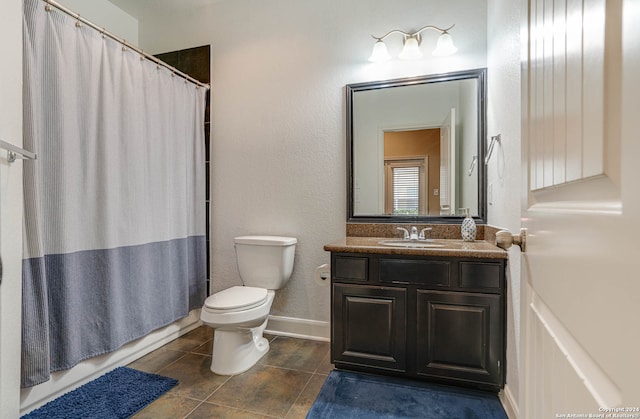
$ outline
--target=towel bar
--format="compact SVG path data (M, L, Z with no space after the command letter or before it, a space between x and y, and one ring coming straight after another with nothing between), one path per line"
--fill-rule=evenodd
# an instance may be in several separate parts
M7 160L10 164L19 158L24 159L31 159L33 160L38 159L36 153L31 152L19 147L13 145L7 142L0 140L0 148L7 150Z
M499 135L493 136L492 135L491 139L486 156L484 161L485 165L488 165L490 159L496 142L501 142L501 134L497 134Z

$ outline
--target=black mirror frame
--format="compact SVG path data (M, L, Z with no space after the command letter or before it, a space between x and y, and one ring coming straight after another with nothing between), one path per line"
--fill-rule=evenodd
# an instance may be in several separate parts
M354 215L354 190L353 143L353 128L352 124L353 112L353 93L360 91L373 90L394 87L472 79L478 79L478 147L477 154L478 158L476 167L478 171L478 215L473 217L477 224L487 224L486 167L484 163L486 146L486 111L487 89L487 68L476 69L432 75L350 84L346 85L346 135L347 157L347 222L364 223L418 223L451 224L461 223L465 216L405 216L383 215Z

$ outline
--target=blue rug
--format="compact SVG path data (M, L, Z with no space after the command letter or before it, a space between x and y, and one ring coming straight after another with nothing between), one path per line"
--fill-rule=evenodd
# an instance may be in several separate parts
M334 370L329 375L312 407L307 415L307 419L346 418L411 418L434 419L508 419L506 414L496 394L480 391L439 385L409 380Z
M22 417L28 419L70 419L74 418L111 419L121 419L128 418L139 411L173 387L179 382L175 379L147 373L125 367L120 367L67 393Z

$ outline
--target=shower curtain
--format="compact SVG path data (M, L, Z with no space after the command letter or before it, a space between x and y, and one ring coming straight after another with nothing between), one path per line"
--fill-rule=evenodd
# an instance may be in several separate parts
M29 387L48 380L51 372L71 368L82 360L114 350L184 316L193 308L201 307L206 296L204 126L205 88L191 84L124 47L54 8L48 12L40 0L24 0L24 145L37 153L37 160L24 166L25 234L23 269L23 330L22 387Z

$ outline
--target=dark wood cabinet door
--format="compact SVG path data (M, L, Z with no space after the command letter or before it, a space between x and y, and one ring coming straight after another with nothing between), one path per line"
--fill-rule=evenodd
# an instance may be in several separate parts
M486 383L491 386L502 387L504 379L502 360L504 348L503 341L503 317L501 295L423 290L417 290L417 347L416 358L418 375L445 378L455 378L470 383Z
M333 284L332 329L332 362L374 367L403 373L406 369L406 330L407 310L406 306L407 294L406 289L386 287L343 284Z

